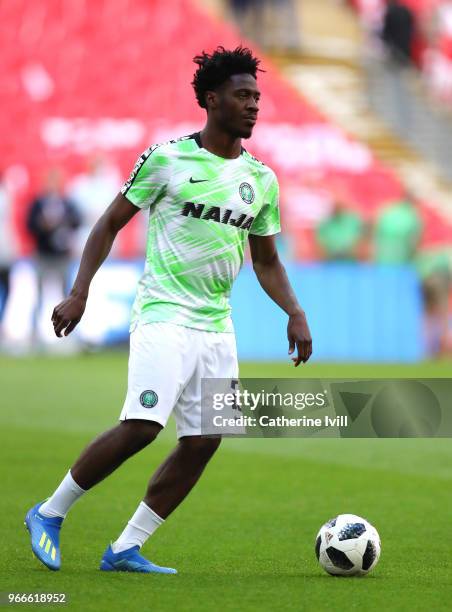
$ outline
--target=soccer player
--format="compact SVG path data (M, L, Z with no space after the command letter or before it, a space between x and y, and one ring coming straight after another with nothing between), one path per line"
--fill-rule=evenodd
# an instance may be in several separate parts
M242 148L241 139L250 137L257 119L260 95L256 79L259 62L246 47L229 51L220 46L210 55L204 52L193 59L198 66L192 83L199 106L207 110L207 122L201 132L151 147L141 155L122 190L95 225L86 243L76 280L69 296L54 308L52 320L57 337L71 333L84 313L92 278L109 253L116 235L141 208L150 211L145 270L139 283L132 314L127 394L118 425L93 440L72 466L52 496L31 508L25 517L34 553L43 564L54 571L60 568L59 532L64 519L75 501L157 437L173 411L176 418L178 445L152 476L143 500L116 541L107 547L100 564L100 570L113 571L176 573L174 569L156 566L140 554L140 548L192 489L220 443L220 437L201 436L201 378L237 378L238 370L235 341L228 298L234 280L243 262L245 243L249 240L254 270L264 291L288 314L287 337L295 366L310 359L312 342L305 314L295 297L275 248L274 235L280 231L276 174Z

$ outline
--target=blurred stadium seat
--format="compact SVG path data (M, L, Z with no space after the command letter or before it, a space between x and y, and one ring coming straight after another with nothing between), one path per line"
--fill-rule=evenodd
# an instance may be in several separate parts
M2 106L11 110L0 117L0 126L3 136L0 146L0 157L4 170L19 165L26 170L29 180L27 188L17 190L19 225L23 215L23 207L30 193L36 190L48 165L63 164L68 178L83 168L85 156L94 151L103 151L119 166L124 177L128 174L137 155L150 144L163 138L178 136L201 127L205 115L196 105L190 83L194 69L191 58L203 49L212 49L217 45L234 46L242 41L232 26L213 17L188 0L178 0L168 3L163 0L120 0L90 3L59 0L18 1L0 4L0 25L4 51L4 68L0 75ZM311 248L313 220L323 214L321 210L304 215L303 198L306 191L329 190L333 195L338 190L367 219L372 219L382 203L400 196L403 187L393 172L376 161L368 149L331 124L284 81L269 60L265 59L262 66L267 70L259 78L263 93L261 118L252 141L246 144L252 153L275 168L281 181L282 206L287 231L292 234L295 256L310 260L315 256ZM122 255L137 255L135 234L133 228L125 232ZM430 221L431 214L426 212L426 242L441 240L439 225ZM22 240L25 251L29 245L23 231ZM291 216L295 208L300 214Z

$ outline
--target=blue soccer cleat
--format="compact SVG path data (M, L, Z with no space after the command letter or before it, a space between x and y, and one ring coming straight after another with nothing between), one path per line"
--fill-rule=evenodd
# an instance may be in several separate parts
M26 515L24 523L31 536L31 544L34 555L48 568L55 571L60 569L61 561L59 543L59 537L61 526L63 521L63 517L47 517L39 513L39 509L43 502L40 502L30 509Z
M137 545L131 548L115 554L109 544L102 558L100 566L100 570L105 571L117 571L128 572L151 573L177 574L177 570L172 568L157 566L139 554L139 546Z

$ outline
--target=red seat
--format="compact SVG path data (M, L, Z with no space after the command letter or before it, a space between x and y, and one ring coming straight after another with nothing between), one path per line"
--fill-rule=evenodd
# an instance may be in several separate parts
M31 193L37 190L48 165L62 163L69 177L84 167L84 156L75 145L82 125L88 140L104 117L118 122L130 118L138 120L145 128L142 140L132 152L127 146L107 150L119 164L124 177L129 174L134 158L151 143L158 129L168 127L177 131L182 124L201 125L205 113L197 107L190 82L195 68L191 58L204 49L210 50L220 43L227 47L236 47L241 39L232 26L211 17L190 0L115 0L100 2L57 0L16 0L0 3L0 32L3 66L0 76L0 102L9 112L0 117L0 167L24 164L30 177L30 193L21 193L17 203L22 211ZM260 138L258 124L255 137L245 147L275 168L283 189L286 184L302 186L309 181L309 172L322 177L318 184L324 189L333 189L339 180L344 195L368 217L383 203L401 193L400 179L370 156L369 166L360 172L345 171L327 162L323 166L307 169L303 166L287 169L285 162L293 153L293 137L289 146L277 138L277 146L266 147ZM261 122L266 124L270 139L280 123L295 133L302 126L329 125L318 109L307 103L279 74L269 61L264 58L266 73L258 76L263 95ZM55 88L48 98L36 101L31 99L23 84L23 71L33 63L43 67ZM45 127L54 118L61 118L70 126L71 136L64 146L51 147L44 137ZM128 253L133 252L133 231L128 239L126 230L124 241ZM439 237L431 228L437 220L427 214L428 235ZM445 234L451 235L451 226L444 222Z

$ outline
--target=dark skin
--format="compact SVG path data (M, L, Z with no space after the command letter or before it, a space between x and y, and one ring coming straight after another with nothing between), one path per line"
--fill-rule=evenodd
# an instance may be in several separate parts
M210 152L227 159L237 158L241 152L241 139L250 137L258 115L260 94L255 78L248 74L234 75L215 91L206 92L207 122L201 133L202 146ZM70 335L84 314L91 280L107 256L119 231L140 211L122 195L119 194L96 223L86 243L76 280L68 297L55 307L52 316L55 334L59 337ZM220 438L203 438L199 436L182 437L173 451L159 467L149 482L144 502L163 518L167 517L183 500L197 481L221 442ZM156 438L162 427L155 422L142 420L126 420L94 439L82 453L71 469L74 480L86 491L111 473L127 459L145 447ZM294 294L278 256L273 236L250 236L249 240L254 271L263 289L289 316L287 332L290 355L297 349L297 356L293 358L295 366L308 360L312 352L312 341L305 315Z

